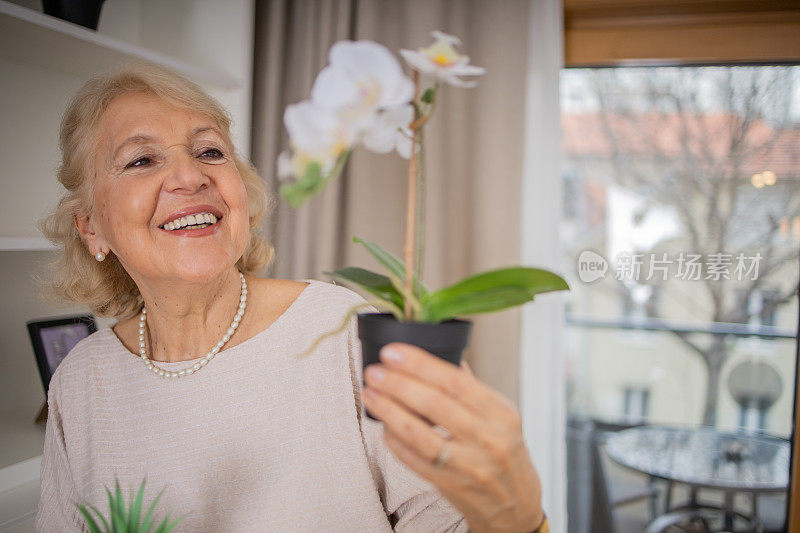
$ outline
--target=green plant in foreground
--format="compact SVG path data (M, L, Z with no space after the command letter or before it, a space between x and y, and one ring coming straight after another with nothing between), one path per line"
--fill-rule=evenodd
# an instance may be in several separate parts
M76 504L80 512L84 518L89 529L90 533L150 533L153 526L152 512L161 496L162 490L151 504L144 518L141 519L142 503L145 481L144 479L129 509L126 508L123 496L118 480L115 480L115 494L112 494L106 487L111 515L110 521L105 518L96 508L89 504L86 504L98 517L104 528L102 530L84 504ZM170 533L184 517L179 518L170 524L168 515L156 528L154 533Z

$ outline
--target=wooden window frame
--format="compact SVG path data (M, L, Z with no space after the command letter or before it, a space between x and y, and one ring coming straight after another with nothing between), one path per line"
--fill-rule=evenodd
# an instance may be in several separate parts
M775 64L800 62L800 4L795 0L564 0L564 63L567 67L614 66L674 64L711 64L754 63Z

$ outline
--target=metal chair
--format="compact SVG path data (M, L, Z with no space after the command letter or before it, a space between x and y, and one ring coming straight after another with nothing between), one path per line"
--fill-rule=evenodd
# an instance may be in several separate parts
M619 533L640 532L644 531L648 523L655 516L659 492L652 479L645 483L611 482L606 470L603 459L603 448L607 431L597 431L593 432L591 452L592 458L593 486L592 503L592 518L591 529L592 533ZM620 507L643 501L648 501L649 517L645 518L637 518L620 512Z

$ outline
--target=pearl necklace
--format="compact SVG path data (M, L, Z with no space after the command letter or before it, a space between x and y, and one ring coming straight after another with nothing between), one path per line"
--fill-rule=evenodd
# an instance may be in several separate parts
M181 377L192 374L208 363L222 348L232 336L239 325L243 316L246 307L247 293L247 284L243 274L240 271L241 289L240 301L237 312L230 327L222 338L199 362L194 364L193 366L177 372L172 371L161 368L154 364L146 355L145 341L146 309L144 306L140 316L139 327L139 350L140 356L147 367L155 373L161 376L171 378Z

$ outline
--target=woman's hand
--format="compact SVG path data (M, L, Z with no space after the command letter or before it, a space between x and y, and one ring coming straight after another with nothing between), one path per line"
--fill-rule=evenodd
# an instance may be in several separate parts
M519 412L509 400L476 379L467 367L461 369L413 345L402 343L390 343L381 350L381 364L368 365L365 376L364 402L370 413L384 423L386 443L396 456L418 474L432 483L465 517L472 533L485 532L510 532L519 533L535 531L543 521L540 480L524 444ZM445 458L444 464L436 466L437 459ZM440 456L443 445L450 448ZM444 432L432 425L438 425L448 431Z

